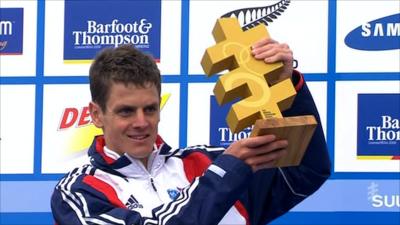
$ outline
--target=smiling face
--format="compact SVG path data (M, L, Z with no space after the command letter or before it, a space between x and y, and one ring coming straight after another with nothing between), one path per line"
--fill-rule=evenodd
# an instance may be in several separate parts
M147 166L147 159L153 150L154 144L156 140L158 131L158 124L160 120L160 95L154 84L148 84L143 86L137 86L133 84L128 85L113 82L111 85L109 95L106 102L106 108L104 112L98 104L91 102L89 107L94 124L98 127L103 129L104 136L107 147L121 155L125 153L129 154L131 157L139 159Z

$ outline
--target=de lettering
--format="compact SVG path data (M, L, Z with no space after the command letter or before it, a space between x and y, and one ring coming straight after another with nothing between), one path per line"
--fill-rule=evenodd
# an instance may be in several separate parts
M76 108L65 108L64 112L63 112L59 128L60 130L68 128L75 126L75 127L79 127L87 125L91 123L91 120L88 107L84 107L80 110Z

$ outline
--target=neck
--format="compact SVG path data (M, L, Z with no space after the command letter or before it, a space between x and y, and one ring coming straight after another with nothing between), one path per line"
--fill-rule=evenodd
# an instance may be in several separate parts
M148 157L144 158L137 159L142 162L143 166L148 170L148 166L147 168L148 162Z

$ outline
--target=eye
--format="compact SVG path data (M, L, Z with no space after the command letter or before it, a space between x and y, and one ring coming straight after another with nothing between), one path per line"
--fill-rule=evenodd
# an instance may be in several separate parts
M128 117L130 116L134 113L134 109L129 107L125 107L123 108L122 108L117 111L117 115L118 115L122 117Z
M152 105L145 107L145 108L144 110L146 114L152 114L157 112L158 110L158 109L157 105Z

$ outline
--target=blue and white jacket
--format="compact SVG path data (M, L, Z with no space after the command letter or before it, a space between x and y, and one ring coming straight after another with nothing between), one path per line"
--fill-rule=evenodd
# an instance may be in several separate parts
M120 156L104 147L104 139L101 135L95 138L89 150L91 164L77 168L68 173L56 186L51 201L51 207L56 224L78 224L153 225L157 224L176 225L203 225L230 224L263 225L283 214L317 190L330 175L330 163L324 137L316 106L305 83L299 89L291 109L284 112L284 116L313 115L317 118L318 125L300 165L295 167L266 169L253 173L250 167L242 161L232 156L221 154L224 149L216 147L202 146L195 146L183 149L173 150L159 138L149 159L148 168L144 168L141 162L126 155Z

